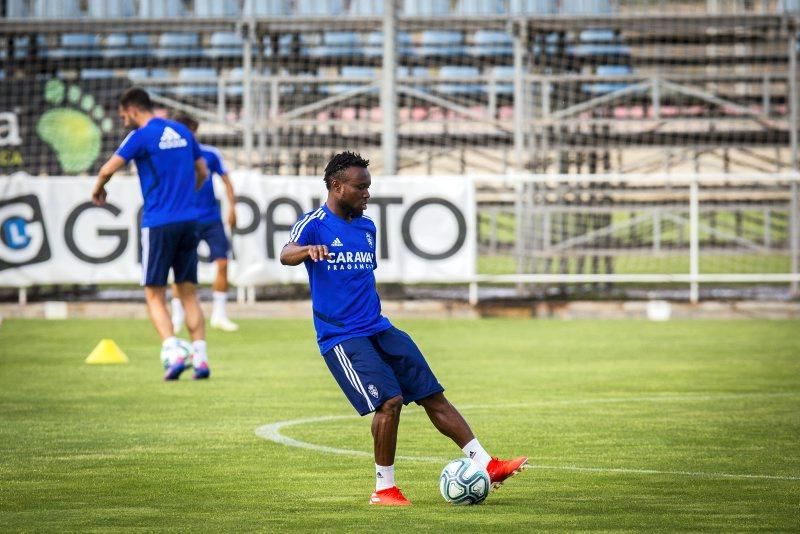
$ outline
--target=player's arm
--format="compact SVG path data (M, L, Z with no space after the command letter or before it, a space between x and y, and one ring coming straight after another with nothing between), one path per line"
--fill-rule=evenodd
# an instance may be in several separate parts
M109 159L99 170L97 179L91 193L92 201L95 205L103 205L106 200L107 194L105 186L114 174L127 163L124 158L114 153Z
M283 248L280 255L280 260L283 265L295 266L300 264L309 258L316 262L328 258L329 254L327 245L301 245L295 242L289 242Z
M198 157L194 163L195 168L196 180L195 188L198 192L201 189L202 185L208 176L208 169L204 157Z
M225 187L227 199L230 207L228 215L228 223L231 228L235 228L236 224L236 220L235 205L236 205L235 196L232 183L227 173L221 173L221 178Z

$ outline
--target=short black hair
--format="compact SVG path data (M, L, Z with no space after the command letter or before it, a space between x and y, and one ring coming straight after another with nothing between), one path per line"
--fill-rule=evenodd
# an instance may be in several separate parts
M364 159L357 153L346 151L334 155L328 163L325 169L324 179L327 189L330 190L332 178L341 178L344 173L348 168L353 167L367 168L369 165L369 160Z
M145 90L139 87L131 87L123 92L119 100L119 105L124 108L131 106L136 107L144 111L152 111L153 105L149 95Z
M199 123L195 118L188 114L184 112L178 112L173 116L173 120L182 124L186 126L193 132L197 130Z

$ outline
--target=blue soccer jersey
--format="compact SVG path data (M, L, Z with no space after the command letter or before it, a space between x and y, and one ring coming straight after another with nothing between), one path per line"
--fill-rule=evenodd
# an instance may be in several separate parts
M320 350L323 355L338 344L351 338L372 335L392 327L390 321L381 315L381 304L376 289L374 270L377 266L375 245L376 241L376 229L372 220L365 216L354 218L349 223L331 212L325 204L318 209L303 216L293 227L289 241L302 245L326 245L331 255L329 259L315 262L308 258L304 263L308 273L315 327Z
M154 227L172 223L196 219L197 213L196 207L197 199L195 188L195 160L202 156L199 146L189 129L180 123L160 118L153 118L145 125L131 132L122 143L115 153L126 161L135 160L144 202L142 227Z
M197 218L200 223L205 223L215 221L221 219L221 212L219 202L215 195L212 178L214 174L221 176L227 174L227 170L224 166L221 154L215 147L200 144L202 155L206 162L209 173L207 180L203 184L198 194L198 214Z

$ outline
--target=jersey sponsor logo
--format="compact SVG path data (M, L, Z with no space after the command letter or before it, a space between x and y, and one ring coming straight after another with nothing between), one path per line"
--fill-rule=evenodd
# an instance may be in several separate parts
M374 259L374 254L371 252L361 252L344 251L340 252L331 252L329 255L327 270L331 271L344 270L354 270L373 269Z
M365 233L367 242L370 248L374 249L374 244L373 239L370 233L368 232Z
M378 389L372 384L369 384L367 388L369 392L373 397L377 399L379 395Z
M331 247L340 247L344 246L340 239L337 236L331 244Z
M164 129L159 142L159 148L163 150L186 147L188 144L187 140L181 137L175 130L168 126L167 125Z

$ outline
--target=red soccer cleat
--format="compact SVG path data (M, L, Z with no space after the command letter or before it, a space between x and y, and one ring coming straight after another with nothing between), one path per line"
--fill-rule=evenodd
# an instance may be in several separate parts
M385 506L410 506L412 503L405 497L397 486L394 486L386 489L374 492L371 496L370 503L372 505Z
M492 457L486 468L490 478L492 488L497 488L504 483L505 480L518 473L527 467L528 458L523 456L510 460L502 460Z

